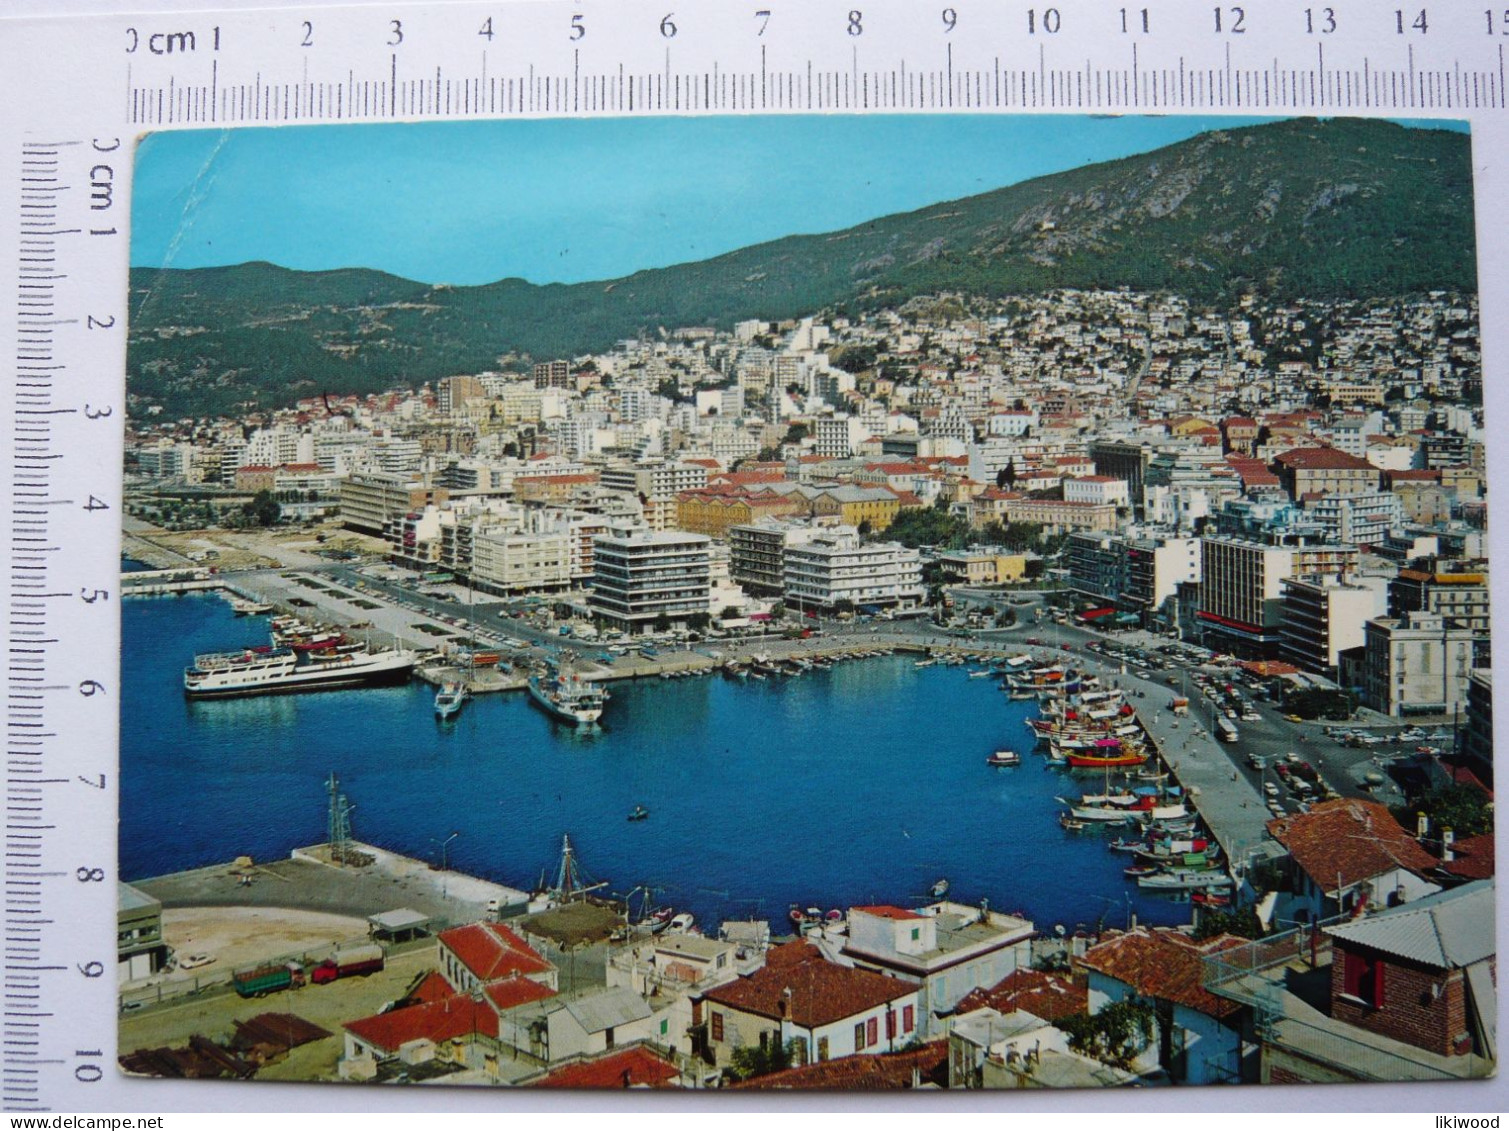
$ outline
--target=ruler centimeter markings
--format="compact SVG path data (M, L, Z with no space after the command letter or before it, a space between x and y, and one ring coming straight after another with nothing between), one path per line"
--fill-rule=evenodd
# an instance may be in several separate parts
M798 7L762 0L736 4L659 0L612 5L548 2L305 11L250 22L230 15L122 27L118 48L127 63L126 117L133 126L170 126L586 114L834 111L1365 112L1459 113L1503 109L1509 100L1504 49L1509 13L1461 5L1388 8L1361 5L1245 7L1186 0L1131 7L1068 0L1057 6L952 0L926 5L851 0Z
M1005 0L500 0L492 2L86 16L0 23L2 101L22 112L0 120L0 185L8 185L0 221L16 265L0 331L9 379L0 420L10 467L5 507L6 791L3 1016L0 1020L0 1104L11 1111L125 1106L140 1094L114 1074L115 762L118 644L117 574L127 280L126 227L132 136L154 129L267 124L649 114L1044 112L1463 116L1489 122L1508 106L1509 7L1415 0L1217 4L1210 0ZM1485 332L1495 296L1484 293Z
M112 920L116 629L113 617L119 514L118 376L123 370L123 335L85 347L79 335L114 331L123 287L108 250L103 263L92 262L89 241L121 241L115 185L119 137L61 140L52 136L22 140L18 154L8 427L9 477L5 538L6 744L3 1007L0 1011L0 1103L8 1110L43 1110L64 1081L81 1086L104 1080L113 994L108 925ZM73 585L77 568L88 569L101 587ZM92 624L78 614L98 605Z

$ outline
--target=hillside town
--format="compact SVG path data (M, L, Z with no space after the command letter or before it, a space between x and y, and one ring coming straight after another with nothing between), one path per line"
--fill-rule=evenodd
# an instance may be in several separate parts
M1434 293L1384 300L1279 302L1249 295L1219 307L1123 288L993 300L943 294L891 308L658 331L587 357L499 360L499 369L359 398L332 389L245 419L164 419L159 406L133 399L127 446L128 531L209 571L240 535L308 529L307 573L359 564L535 616L534 652L568 643L603 666L714 641L888 640L992 663L1027 647L1039 673L1074 650L1131 704L1165 685L1143 742L1168 770L1197 733L1219 743L1182 789L1224 847L1222 894L1196 890L1185 927L1107 923L1087 933L947 896L792 912L791 923L731 920L715 927L640 918L573 890L568 855L550 898L520 893L465 922L422 914L370 923L388 961L348 982L337 955L326 985L289 962L267 985L296 1003L327 995L308 1041L329 1051L299 1078L611 1088L1027 1088L1466 1079L1493 1074L1496 1054L1490 634L1482 375L1476 296ZM127 1070L160 1075L246 1075L299 1051L272 1021L234 1023L259 1041L169 1049L148 1008L122 1017ZM122 967L148 980L170 961L160 919L169 895L122 887ZM1152 855L1207 853L1189 826L1171 825ZM458 679L484 662L474 640ZM1249 718L1264 739L1238 738Z

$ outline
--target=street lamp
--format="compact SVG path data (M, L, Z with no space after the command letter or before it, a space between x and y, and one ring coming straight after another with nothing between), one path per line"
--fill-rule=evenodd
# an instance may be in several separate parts
M459 831L455 831L447 837L440 843L441 865L441 870L444 871L448 870L448 845L459 836Z

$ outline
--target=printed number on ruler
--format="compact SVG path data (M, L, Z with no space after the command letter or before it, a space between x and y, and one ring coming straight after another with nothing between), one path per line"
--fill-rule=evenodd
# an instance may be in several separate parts
M904 110L1358 112L1458 113L1502 108L1506 102L1504 39L1509 33L1509 9L1181 3L1117 6L1071 2L1049 5L849 3L794 6L656 2L606 6L569 1L500 8L494 5L314 13L267 23L223 13L215 23L123 26L129 121L148 126L579 114Z

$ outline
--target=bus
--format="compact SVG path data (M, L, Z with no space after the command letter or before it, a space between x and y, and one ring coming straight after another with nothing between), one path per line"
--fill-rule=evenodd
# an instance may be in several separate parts
M1217 716L1214 727L1216 736L1222 742L1234 743L1238 741L1239 735L1237 728L1231 721L1223 716Z

